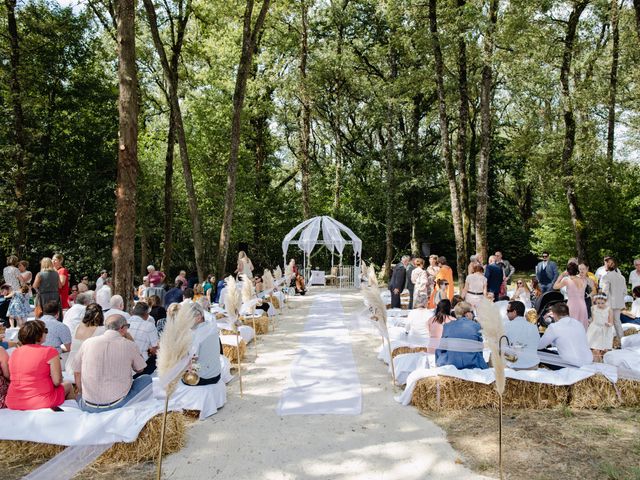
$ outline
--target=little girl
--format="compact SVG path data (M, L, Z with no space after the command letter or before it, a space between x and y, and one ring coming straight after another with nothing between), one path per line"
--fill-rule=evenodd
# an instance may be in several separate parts
M20 287L20 291L15 292L13 296L7 313L9 317L10 324L12 328L16 326L16 321L18 327L22 327L31 313L28 295L30 291L30 286L26 284Z
M613 322L613 315L612 311L607 304L607 299L605 294L599 294L594 297L594 304L592 307L592 320L588 327L587 334L588 342L594 357L594 361L598 362L602 362L603 355L609 350L612 350L614 333Z

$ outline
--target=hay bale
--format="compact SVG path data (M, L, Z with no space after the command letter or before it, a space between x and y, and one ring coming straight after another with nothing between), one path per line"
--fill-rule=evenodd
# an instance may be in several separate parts
M632 329L626 329L628 330L624 331L624 337L629 336L637 334L640 334L640 330Z
M619 379L616 385L620 393L622 405L626 407L640 407L640 381L633 380L627 379Z
M228 358L231 363L238 363L237 354L238 356L238 349L240 353L240 360L244 360L247 348L245 341L241 339L239 344L239 348L233 345L229 345L223 344L223 355Z
M503 397L503 405L512 408L541 409L551 408L567 404L568 398L568 388L563 386L557 386L540 383L530 382L508 378L506 381L505 391Z
M491 407L497 408L498 402L498 396L492 384L488 385L467 381L453 377L440 376L420 379L417 383L412 396L412 404L423 412L445 410L443 409L462 410ZM438 389L440 398L438 402Z
M394 358L399 355L404 354L412 353L427 352L429 348L425 347L413 347L401 346L403 347L398 347L393 350L392 353L392 358Z
M267 299L268 302L271 303L274 308L278 310L280 309L280 303L278 298L274 296L269 296Z
M613 407L621 405L614 386L606 377L598 374L576 383L569 387L570 395L570 400L569 404L572 408L581 409L593 409Z
M268 333L269 321L268 316L265 311L265 314L259 317L240 317L240 319L245 325L250 326L255 329L255 334L260 335ZM254 325L254 320L255 322L255 328Z
M157 458L162 424L162 413L148 421L141 431L136 441L129 443L118 442L101 455L91 467L116 467L120 465L130 465L149 461L153 461ZM10 465L40 463L49 460L67 447L55 445L25 441L1 441L0 446L0 457ZM186 443L186 419L180 412L170 412L167 416L167 422L163 452L165 455L179 451Z

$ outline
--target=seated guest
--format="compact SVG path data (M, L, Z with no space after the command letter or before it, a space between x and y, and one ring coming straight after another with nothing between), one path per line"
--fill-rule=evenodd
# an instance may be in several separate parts
M197 302L200 298L204 297L204 289L202 285L198 283L196 283L193 288L194 295L193 297L193 301Z
M256 294L258 294L264 291L264 286L262 276L256 275L253 280Z
M144 298L148 295L146 295L147 290L150 286L150 284L147 276L143 276L143 282L138 288L136 292L136 296L140 299Z
M106 310L103 309L104 316L107 317L114 315L119 315L123 316L128 321L130 317L129 313L124 311L124 301L121 295L113 295L110 300L110 308Z
M76 298L76 302L69 310L64 313L63 322L69 329L72 334L76 331L75 330L82 321L85 315L86 307L88 305L93 301L93 292L88 291L79 294Z
M178 303L182 302L183 298L183 288L182 290L183 283L180 281L178 281L173 288L166 292L164 299L164 307L167 308L173 303Z
M214 297L212 301L212 303L221 303L220 300L220 296L223 289L225 288L226 284L224 278L226 277L222 277L218 282L214 293Z
M444 325L441 339L458 339L471 340L482 342L481 328L479 324L473 320L473 308L468 302L459 302L454 309L454 314L457 319ZM487 369L488 366L484 359L481 351L477 352L462 352L451 350L446 350L438 349L435 354L437 366L452 365L459 369L474 368Z
M149 319L150 308L146 302L138 302L134 307L132 315L129 321L129 333L133 338L143 358L148 366L143 370L142 374L152 374L156 367L156 354L158 346L158 332L154 322Z
M165 309L162 304L160 297L156 295L153 295L146 300L150 308L150 316L154 319L154 323L156 323L160 320L166 318L167 314Z
M432 311L427 309L428 297L424 292L419 292L414 299L414 309L409 312L406 323L408 332L414 339L414 341L423 342L427 342L429 337L429 333L427 325L429 318L433 315Z
M632 294L634 299L631 306L631 310L622 310L621 315L621 323L630 323L640 325L640 286L633 287Z
M9 318L8 311L13 295L11 287L9 284L3 284L0 288L0 323L6 327L10 327L10 323Z
M47 346L55 348L58 352L62 353L62 351L69 352L71 348L72 338L69 328L63 323L58 321L59 313L59 303L53 300L47 302L43 308L43 315L41 319L45 324L48 331L46 337L46 341L43 342L43 346Z
M71 287L71 289L70 293L68 297L69 302L75 302L76 298L78 294L78 285L76 284Z
M89 291L89 287L83 282L82 282L77 285L78 289L78 294L85 293L85 292Z
M554 321L546 330L544 334L540 339L538 345L539 350L544 349L551 345L557 347L557 353L562 361L570 365L580 367L592 363L593 359L592 353L589 347L588 341L585 329L581 322L573 318L569 317L569 307L564 303L558 303L551 306L551 317ZM562 368L555 365L542 362L552 369ZM556 353L551 351L548 353Z
M191 288L187 288L183 290L183 296L181 304L182 303L193 303L194 301L194 290Z
M525 304L520 301L510 301L507 307L507 317L509 321L505 326L505 333L511 346L516 346L515 351L518 357L515 362L507 362L508 366L513 369L533 369L537 368L539 361L537 353L538 344L540 337L537 327L524 318L525 310Z
M68 398L73 398L73 391L70 383L63 381L61 364L58 351L54 348L43 345L47 336L47 328L44 322L40 320L28 321L19 331L18 338L22 345L13 352L9 360L9 367L11 379L6 399L7 408L18 410L31 410L58 407Z
M90 303L85 309L85 313L80 323L76 328L73 337L70 353L66 363L65 372L72 377L74 373L71 364L73 358L76 354L85 340L89 338L103 334L105 330L104 323L104 318L102 308L97 303Z
M6 408L6 397L9 385L10 376L9 365L9 356L4 348L0 345L0 409Z
M106 331L101 335L86 339L71 362L75 377L75 382L79 393L78 404L83 411L95 413L107 411L119 408L127 404L140 392L150 385L153 379L148 375L143 375L133 380L131 371L140 372L147 366L135 342L129 340L127 320L121 315L110 315L105 321Z
M429 319L427 325L430 338L435 339L441 338L443 333L444 325L455 320L455 318L451 314L451 303L448 299L440 300L436 306L435 315ZM435 348L429 348L427 353L435 353Z
M102 308L104 312L108 311L111 307L110 300L111 302L111 288L107 285L103 285L100 289L96 291L96 301Z
M198 373L200 378L197 385L217 384L221 377L221 369L220 356L222 353L222 345L219 339L217 325L205 322L204 315L204 311L200 305L194 302L190 302L182 305L178 313L179 316L187 316L193 320L193 340L192 351L196 351L197 358L197 362L200 366Z
M295 293L303 296L305 295L307 290L306 290L304 277L300 274L298 273L295 278Z

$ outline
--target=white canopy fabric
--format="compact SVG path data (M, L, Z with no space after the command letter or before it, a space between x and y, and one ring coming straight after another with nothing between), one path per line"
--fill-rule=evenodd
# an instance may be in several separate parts
M283 255L286 259L288 249L291 244L298 245L305 254L309 255L317 245L323 245L331 251L335 251L341 256L345 245L349 244L353 245L354 255L360 258L362 249L362 241L354 234L352 230L336 220L328 216L318 216L305 221L293 228L284 238L282 244ZM342 232L346 233L348 240L343 237ZM322 239L318 238L322 232ZM294 239L299 235L298 240Z

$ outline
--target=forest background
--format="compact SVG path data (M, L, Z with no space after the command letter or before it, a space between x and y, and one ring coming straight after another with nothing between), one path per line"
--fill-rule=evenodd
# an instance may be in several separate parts
M327 213L349 226L363 240L363 259L387 266L406 253L420 253L424 243L455 266L466 265L470 253L500 250L518 269L530 269L543 249L559 260L578 255L596 267L605 253L617 256L627 267L640 251L640 0L605 1L497 0L261 0L139 0L135 8L138 123L135 203L135 271L139 282L149 262L173 275L182 268L202 274L234 271L236 251L245 249L258 269L282 263L281 240L302 219ZM118 159L118 111L117 0L90 0L66 7L49 0L4 0L0 9L0 196L0 251L29 260L35 272L39 258L61 251L73 276L92 275L112 264ZM315 257L311 263L328 269L327 252Z

